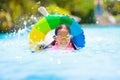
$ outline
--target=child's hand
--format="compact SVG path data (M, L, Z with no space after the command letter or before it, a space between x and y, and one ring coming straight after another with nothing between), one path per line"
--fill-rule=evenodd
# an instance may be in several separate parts
M35 50L42 50L48 48L46 47L48 46L43 43L38 43L35 48L37 49Z

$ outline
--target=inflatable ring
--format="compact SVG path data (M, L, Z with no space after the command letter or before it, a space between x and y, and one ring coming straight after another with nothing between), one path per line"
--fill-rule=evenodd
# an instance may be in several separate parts
M77 49L81 48L85 46L85 38L84 33L80 25L81 24L77 24L79 23L77 22L72 18L68 17L70 16L62 15L49 15L45 17L38 21L34 26L29 34L30 44L35 44L41 41L45 41L44 40L46 36L49 31L54 29L60 25L63 24L67 25L70 29L71 33L72 37L73 35L72 41L76 47Z

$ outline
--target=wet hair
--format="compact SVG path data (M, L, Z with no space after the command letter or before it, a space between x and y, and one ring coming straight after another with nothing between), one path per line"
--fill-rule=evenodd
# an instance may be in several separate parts
M63 24L59 26L55 29L55 35L57 35L58 31L59 30L65 28L69 31L70 34L70 30L69 27Z
M70 34L70 30L68 26L64 24L63 24L59 26L55 29L55 37L57 35L58 31L59 30L65 28L69 31ZM71 43L73 48L76 50L77 49L73 43L71 39L70 41ZM54 39L54 41L49 44L51 45L55 45L56 41Z

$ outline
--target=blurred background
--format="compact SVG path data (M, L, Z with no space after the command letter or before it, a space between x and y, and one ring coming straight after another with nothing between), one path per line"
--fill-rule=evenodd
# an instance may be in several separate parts
M0 80L120 80L120 36L120 0L0 0ZM76 20L81 24L84 31L85 37L85 47L81 49L73 51L51 50L40 50L36 51L35 48L36 48L36 44L32 47L29 42L29 33L31 30L32 26L40 19L44 17L41 13L38 12L38 8L41 6L44 6L50 14L63 14L68 15ZM54 34L54 31L50 32L46 35L46 42L50 43L53 38Z
M42 6L46 7L47 11L51 14L63 14L68 15L74 18L81 24L88 24L107 25L115 25L120 24L120 0L0 0L0 33L13 32L17 32L18 30L23 28L27 26L27 27L37 22L43 15L38 12L38 7Z

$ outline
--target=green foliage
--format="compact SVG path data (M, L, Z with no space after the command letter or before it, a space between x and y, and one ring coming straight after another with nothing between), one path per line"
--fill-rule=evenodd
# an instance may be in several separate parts
M111 14L116 15L120 14L120 1L114 0L115 1L106 0L105 3L104 7L105 9L106 10L111 13Z
M58 7L56 4L53 4L49 5L47 8L46 6L47 11L51 14L61 14L70 15L70 12L68 10Z
M1 26L0 28L1 32L4 27L4 30L8 31L9 28L14 29L12 28L17 29L22 27L22 25L20 25L24 22L20 22L24 17L24 20L22 21L27 20L25 21L29 20L31 15L37 16L37 12L38 12L37 10L39 6L45 6L50 14L58 14L73 15L81 18L81 22L84 23L94 23L95 20L94 15L94 0L0 0L0 26ZM118 4L117 3L113 9L115 10L119 10L120 8ZM8 16L9 14L9 18Z
M39 4L37 4L37 2L33 0L1 0L0 3L0 32L8 32L14 29L18 29L24 26L22 25L20 25L20 21L22 21L23 17L26 21L27 20L29 19L31 15L36 15L37 11L38 6L39 8ZM9 18L8 16L9 14Z
M49 12L55 12L59 10L57 9L58 7L66 10L71 14L79 17L82 18L82 23L94 23L94 0L49 0L48 2L47 0L48 6L49 6L53 5L54 6L49 10L53 10ZM56 4L54 5L52 4Z
M78 16L82 15L80 16L84 16L88 15L89 11L94 9L94 6L93 1L95 0L51 0L51 2L56 4L58 7L63 8L67 10L72 13L81 14L79 15ZM48 2L49 2L49 1L48 0ZM50 2L50 4L51 4L51 3ZM49 4L48 3L48 5L49 5Z

